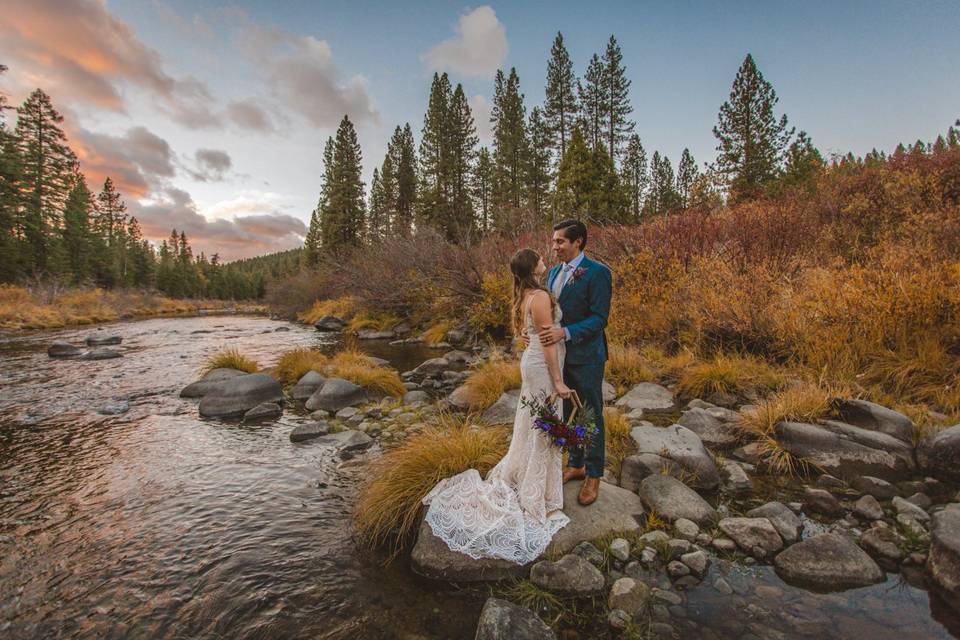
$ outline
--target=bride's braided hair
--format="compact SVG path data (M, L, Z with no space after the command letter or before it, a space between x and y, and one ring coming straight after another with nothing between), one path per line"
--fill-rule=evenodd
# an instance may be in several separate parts
M528 248L517 250L510 262L510 267L514 280L512 307L512 328L515 336L521 335L524 329L524 322L522 305L525 293L531 290L541 290L547 292L551 302L551 311L556 303L549 291L537 280L535 273L541 257L537 252Z

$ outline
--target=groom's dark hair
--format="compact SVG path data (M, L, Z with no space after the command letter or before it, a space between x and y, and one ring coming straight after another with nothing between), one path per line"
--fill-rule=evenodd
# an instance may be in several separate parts
M565 237L572 243L581 238L580 250L584 251L587 241L587 228L581 221L574 219L568 219L555 224L552 230L557 231L563 230Z

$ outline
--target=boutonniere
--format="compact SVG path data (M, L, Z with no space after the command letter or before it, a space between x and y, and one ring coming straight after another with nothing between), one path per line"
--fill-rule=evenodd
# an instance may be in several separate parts
M571 275L569 279L569 283L573 283L587 272L587 268L583 267L577 267Z

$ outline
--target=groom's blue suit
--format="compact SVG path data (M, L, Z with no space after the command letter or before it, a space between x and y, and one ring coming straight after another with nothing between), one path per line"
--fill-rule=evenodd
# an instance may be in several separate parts
M610 308L612 292L612 274L606 266L590 259L585 255L573 273L577 276L569 276L559 295L558 302L562 312L562 324L569 336L566 342L566 354L563 370L564 382L577 392L582 401L595 412L599 432L588 452L571 451L567 466L580 468L585 464L588 477L603 477L605 455L602 386L607 355L607 343L605 333ZM562 265L557 265L548 273L548 289L553 292L555 280L561 272ZM564 415L568 415L572 408L571 401L564 401Z

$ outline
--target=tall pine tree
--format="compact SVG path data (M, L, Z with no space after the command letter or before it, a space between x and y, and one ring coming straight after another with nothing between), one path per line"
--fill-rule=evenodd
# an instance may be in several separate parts
M580 126L591 149L598 149L605 137L604 131L607 106L610 100L607 93L608 87L604 77L605 73L605 67L599 56L594 54L591 59L582 80L578 85L580 112Z
M675 180L673 168L668 158L655 151L651 159L651 181L650 194L646 202L646 215L661 215L677 208L680 204L680 198L675 188Z
M548 61L543 116L551 138L550 147L559 163L566 151L566 147L576 120L578 109L575 87L577 82L570 57L564 44L562 34L558 32L551 48L551 55Z
M602 93L606 101L603 110L606 143L610 155L611 161L615 163L621 152L621 147L632 132L635 125L629 117L633 110L628 94L631 82L627 77L621 49L615 37L611 34L602 62L603 73L602 74L604 89Z
M615 222L622 222L626 208L619 180L604 146L591 150L578 126L573 132L567 152L560 164L553 201L555 216L561 218L577 217L601 224Z
M324 218L322 245L326 248L340 248L359 245L363 238L365 214L364 191L362 179L362 156L355 129L349 117L345 115L337 131L333 151L332 172L328 171L327 186L327 200Z
M417 204L417 190L418 170L412 128L408 122L402 131L395 132L394 149L395 155L394 159L396 180L396 201L395 212L392 226L394 234L404 237L410 233Z
M62 239L66 265L71 281L76 284L82 282L90 275L91 271L89 262L93 254L92 232L90 227L91 217L93 210L93 198L82 175L77 173L74 180L74 184L69 193L64 206L63 217Z
M632 221L639 222L642 214L645 195L649 181L648 174L648 163L646 153L638 135L633 134L628 141L621 172L625 192Z
M526 113L516 68L511 68L509 76L498 70L495 79L495 87L491 120L493 135L494 190L493 194L495 230L503 232L518 225L524 203L529 152L529 144L526 127Z
M459 83L454 91L449 110L448 120L449 170L449 211L447 219L441 221L441 228L450 241L465 241L475 228L473 204L470 192L470 178L477 152L478 138L474 121L462 86Z
M10 108L6 101L6 96L0 93L0 282L14 282L21 276L21 239L18 221L21 200L20 177L22 167L16 138L7 126L5 112ZM6 71L6 67L0 64L0 73Z
M487 234L493 227L492 213L493 209L493 185L495 178L494 168L491 154L486 147L482 147L479 152L472 183L472 193L477 214L477 224L480 231Z
M531 110L528 125L530 147L528 173L528 207L534 222L539 223L552 219L552 212L549 205L549 196L551 179L550 132L539 107L535 107Z
M422 131L420 147L420 187L418 197L418 217L420 223L439 229L443 228L443 221L450 216L450 128L449 123L452 98L452 90L447 73L440 75L435 73L432 81L427 110Z
M678 165L676 180L676 189L679 199L679 207L686 208L689 204L691 195L691 191L698 177L698 170L694 159L688 148L684 148L680 161Z

